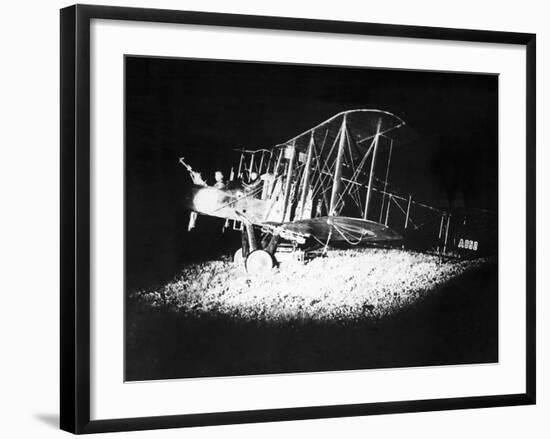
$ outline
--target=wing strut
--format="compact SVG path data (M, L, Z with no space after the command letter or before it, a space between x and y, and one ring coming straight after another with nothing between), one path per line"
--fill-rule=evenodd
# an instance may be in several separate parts
M333 216L337 214L338 195L339 195L342 177L342 168L345 144L346 134L346 115L344 115L339 135L339 143L336 160L332 190L330 202L329 216Z
M293 141L288 147L290 154L290 160L288 166L285 186L283 204L283 210L282 215L281 222L284 222L288 206L290 203L290 193L292 182L293 168L294 168L296 153L295 142Z
M365 204L365 208L364 212L363 219L367 219L372 189L374 175L376 156L379 138L380 132L381 123L381 119L379 119L375 136L373 153L371 163L371 167L369 177L368 187Z
M304 173L300 204L300 219L303 219L304 215L305 206L309 189L309 183L311 171L311 164L313 152L314 142L314 137L312 132L309 144L307 154Z

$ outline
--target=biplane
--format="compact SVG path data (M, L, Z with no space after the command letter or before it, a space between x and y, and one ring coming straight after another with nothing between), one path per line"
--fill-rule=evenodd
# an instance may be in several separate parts
M479 240L451 235L451 230L469 230L463 227L453 227L452 213L417 201L412 195L394 190L389 181L392 156L406 129L406 123L399 117L389 112L376 109L359 109L341 112L316 126L282 143L269 148L240 149L239 164L231 168L229 181L225 182L218 172L214 186L208 186L200 174L180 157L180 162L186 167L193 181L189 230L193 227L198 214L224 218L226 226L232 223L233 229L241 231L242 247L235 252L235 261L243 264L249 273L261 273L271 270L277 263L277 249L283 246L296 250L315 245L325 252L329 245L340 243L347 245L370 244L395 244L404 245L410 232L421 230L427 225L436 230L431 250L444 254L477 253L481 251Z

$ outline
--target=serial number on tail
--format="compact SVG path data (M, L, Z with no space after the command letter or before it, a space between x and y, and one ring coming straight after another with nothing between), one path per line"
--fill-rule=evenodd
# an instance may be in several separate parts
M469 250L476 251L478 250L478 245L479 245L478 241L466 239L460 239L459 243L458 244L458 248L461 248Z

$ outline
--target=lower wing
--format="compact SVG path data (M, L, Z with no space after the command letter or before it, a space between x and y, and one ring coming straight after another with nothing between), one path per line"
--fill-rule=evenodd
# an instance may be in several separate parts
M383 224L373 221L357 218L338 216L326 216L279 224L269 224L290 233L307 237L312 237L320 241L341 241L353 244L364 242L389 241L402 239L402 236Z

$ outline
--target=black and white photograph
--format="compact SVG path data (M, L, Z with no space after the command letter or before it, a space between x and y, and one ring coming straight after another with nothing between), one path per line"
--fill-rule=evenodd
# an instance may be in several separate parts
M387 69L359 67L136 56L124 56L124 141L125 381L133 381L495 363L499 362L498 289L498 103L499 78L497 74Z
M548 438L550 380L544 378L550 336L549 315L550 249L550 154L547 150L550 88L544 85L550 71L548 14L544 2L397 0L389 2L266 0L93 0L84 4L32 0L3 4L2 41L2 204L2 437L52 439L78 435L167 439L395 438L406 439Z

